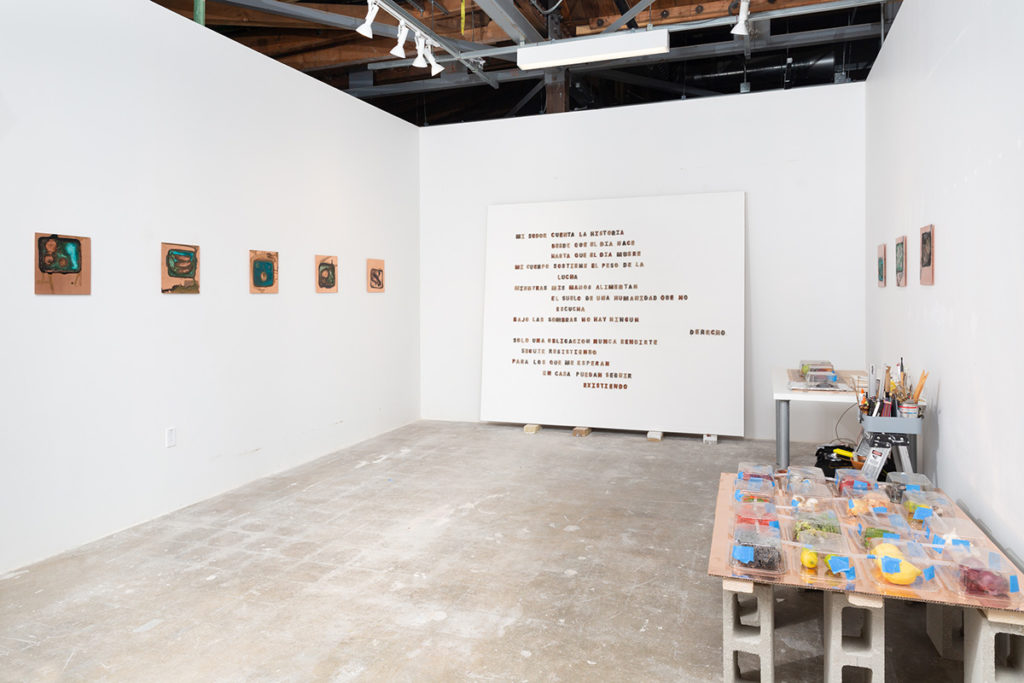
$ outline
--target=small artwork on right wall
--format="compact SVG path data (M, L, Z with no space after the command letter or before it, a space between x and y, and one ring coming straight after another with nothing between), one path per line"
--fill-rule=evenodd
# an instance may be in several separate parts
M380 293L385 291L384 272L384 260L380 259L367 259L367 291L373 293Z
M883 243L878 246L877 269L877 277L878 287L886 287L886 245Z
M906 272L906 250L907 236L902 236L896 239L895 252L895 269L896 283L898 287L904 287L907 285Z
M921 228L920 232L921 236L921 258L920 281L921 285L934 285L934 225L929 225Z

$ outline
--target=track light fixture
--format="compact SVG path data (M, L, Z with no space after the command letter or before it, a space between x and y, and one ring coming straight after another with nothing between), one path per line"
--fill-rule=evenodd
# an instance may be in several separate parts
M397 42L396 46L390 51L390 54L399 58L405 58L406 55L404 47L409 30L408 26L404 20L400 20L399 24Z
M426 37L418 31L415 36L415 43L417 55L412 64L415 67L424 68L428 65L425 58L425 53L427 48L426 43Z
M748 24L749 14L750 0L740 0L738 21L731 31L732 35L749 36L749 28Z
M365 20L356 30L356 32L368 38L373 38L372 24L379 9L379 5L376 0L368 0L367 3L368 6L367 13Z
M445 68L437 63L431 51L431 46L440 47L431 41L427 43L425 54L425 57L431 68L431 77L438 75Z

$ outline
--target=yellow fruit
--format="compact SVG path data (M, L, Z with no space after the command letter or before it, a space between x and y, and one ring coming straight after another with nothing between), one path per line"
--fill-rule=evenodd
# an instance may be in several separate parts
M811 569L816 568L818 561L817 553L805 547L801 552L800 557L801 564L805 567Z
M922 574L921 570L907 560L900 550L896 546L886 543L876 545L872 553L877 556L875 561L880 572L885 580L891 583L899 585L911 585ZM900 567L898 572L884 572L883 567L883 557L888 557L900 560Z

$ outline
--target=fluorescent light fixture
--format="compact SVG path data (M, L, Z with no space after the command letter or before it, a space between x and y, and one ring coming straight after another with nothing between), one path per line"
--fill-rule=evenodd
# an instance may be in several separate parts
M404 47L409 30L408 26L404 20L400 20L399 24L397 42L396 46L389 53L399 58L405 58L406 55Z
M415 43L417 55L411 65L418 68L425 68L427 64L424 54L426 50L426 37L417 31L415 37Z
M522 70L538 69L656 54L663 54L669 51L669 31L663 30L639 31L614 34L597 38L565 39L532 46L522 47L517 51L517 65Z
M356 32L368 38L373 38L372 23L379 10L379 6L376 0L368 0L368 5L367 14L364 22L356 30Z
M750 0L740 0L740 4L738 20L736 24L731 31L732 35L749 36L749 28L748 24Z

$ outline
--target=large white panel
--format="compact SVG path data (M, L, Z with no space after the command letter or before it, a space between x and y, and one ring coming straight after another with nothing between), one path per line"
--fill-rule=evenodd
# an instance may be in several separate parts
M743 193L714 194L490 206L488 225L481 414L483 420L730 435L743 435L744 201Z

